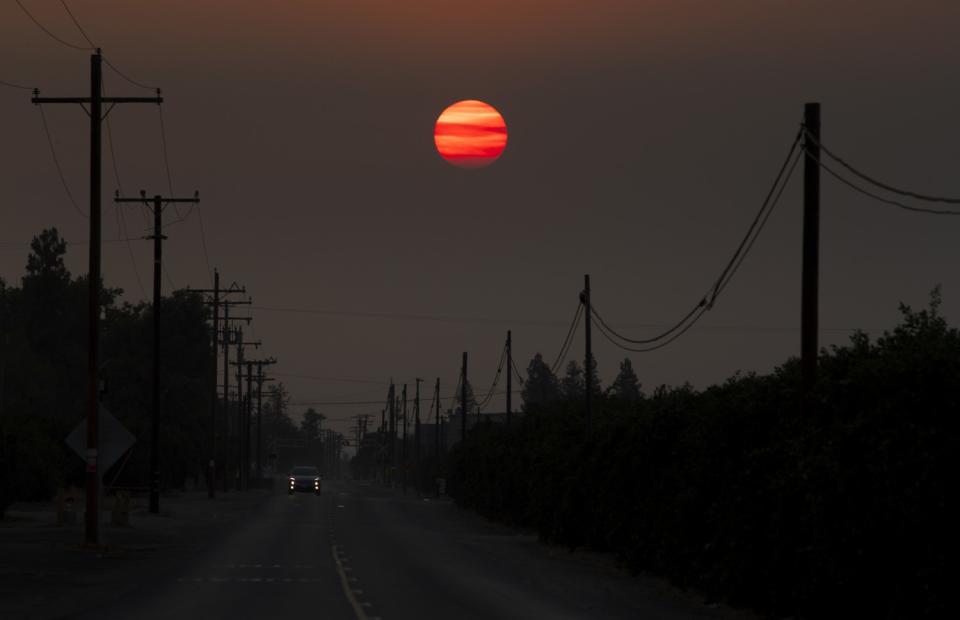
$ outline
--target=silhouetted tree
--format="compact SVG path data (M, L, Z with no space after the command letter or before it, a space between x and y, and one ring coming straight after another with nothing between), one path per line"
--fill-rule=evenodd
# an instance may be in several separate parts
M544 361L541 354L537 353L529 363L527 369L527 378L522 387L521 396L526 409L538 405L543 405L558 400L561 394L558 380Z
M300 427L301 434L307 439L312 440L320 437L322 423L327 417L323 414L318 412L311 407L304 412Z
M570 401L577 401L582 399L584 395L585 385L585 381L583 369L577 361L571 360L567 366L565 375L561 381L561 388L563 397Z
M629 358L625 358L620 364L620 369L618 374L614 381L607 390L607 396L612 399L622 402L631 404L639 401L642 397L640 382L632 366L632 362Z
M466 390L466 403L467 405L466 410L468 414L476 411L476 401L473 389L471 383L467 379ZM457 409L457 414L463 411L462 392L458 385L458 390L456 395Z

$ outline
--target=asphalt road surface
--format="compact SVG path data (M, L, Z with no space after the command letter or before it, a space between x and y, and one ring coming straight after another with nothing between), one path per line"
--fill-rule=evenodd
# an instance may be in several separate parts
M278 493L266 500L248 519L230 528L137 589L135 596L124 596L70 618L186 619L313 618L353 620L447 618L456 619L525 618L729 618L741 616L727 610L706 606L691 596L682 595L655 579L630 577L618 571L602 556L569 552L539 544L534 537L492 524L443 500L424 499L369 484L325 482L323 495Z

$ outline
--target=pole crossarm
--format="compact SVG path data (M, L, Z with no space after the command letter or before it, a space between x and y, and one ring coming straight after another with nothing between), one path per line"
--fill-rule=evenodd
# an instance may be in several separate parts
M119 104L130 103L150 103L160 105L163 101L160 89L157 89L157 97L110 97L100 96L95 99L92 97L39 97L39 89L34 89L34 95L31 99L31 102L36 105L47 104L76 104L81 105L90 117L93 118L92 107L88 110L85 104L92 104L96 103L98 107L104 104L108 104L107 110L101 114L97 120L101 121L105 120L114 107Z
M114 201L118 203L134 203L149 204L151 199L142 189L141 191L140 197L120 197L118 191ZM159 198L163 203L199 203L199 192L195 192L194 198L178 198L172 197L154 196L153 199Z
M108 103L114 105L124 103L152 103L159 104L163 102L163 98L159 96L155 97L100 97L99 100L103 103ZM35 104L62 103L83 104L90 103L94 100L90 97L44 97L34 96L30 101ZM33 91L37 93L40 91Z

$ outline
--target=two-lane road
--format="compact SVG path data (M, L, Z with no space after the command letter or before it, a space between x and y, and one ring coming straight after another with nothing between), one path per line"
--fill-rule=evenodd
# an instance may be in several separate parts
M323 496L280 493L270 498L249 520L208 543L180 566L142 589L136 597L127 597L81 617L88 618L318 618L350 620L448 618L709 618L732 617L730 612L709 608L691 598L679 595L658 581L629 577L591 556L575 555L539 544L533 536L518 534L456 508L451 502L417 498L369 484L325 482Z

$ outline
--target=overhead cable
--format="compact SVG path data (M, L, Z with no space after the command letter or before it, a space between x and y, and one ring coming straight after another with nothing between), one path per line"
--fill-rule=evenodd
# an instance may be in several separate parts
M34 88L2 80L0 80L0 85L6 86L11 88L25 90L30 91L35 90Z
M704 313L712 308L720 294L730 281L749 252L779 200L793 173L802 152L798 147L803 133L802 127L796 135L776 177L746 233L711 288L682 318L666 330L650 338L631 338L619 333L608 324L591 304L591 318L608 338L615 339L635 345L656 345L651 347L634 348L622 346L626 350L641 352L656 350L674 341L700 319Z
M941 209L913 206L897 200L883 197L845 178L820 160L818 165L837 180L854 190L868 197L883 203L897 207L904 210L929 214L955 216L960 215L960 212L947 209Z
M960 198L933 196L899 188L883 182L861 171L834 153L820 142L811 133L807 132L806 137L820 148L827 155L849 171L863 180L887 191L919 200L931 202L937 202L960 205Z
M583 311L583 303L578 301L576 311L563 343L554 362L550 368L552 374L556 375L561 365L565 359L568 351L573 339L573 336L579 324Z
M67 183L57 155L42 104L38 104L37 107L39 111L48 145L60 180L64 190L72 206L83 218L89 218L89 215L80 208L73 195Z
M15 0L16 3L34 24L51 38L61 44L69 48L82 51L90 51L95 49L93 45L86 47L76 45L61 38L45 27L24 5L20 0Z
M90 46L91 49L97 47L86 33L68 6L65 0L60 0L61 4L70 18L73 22L82 36Z

